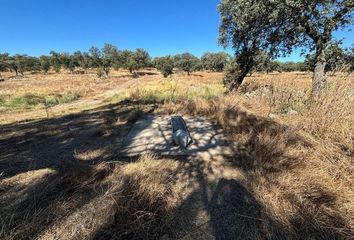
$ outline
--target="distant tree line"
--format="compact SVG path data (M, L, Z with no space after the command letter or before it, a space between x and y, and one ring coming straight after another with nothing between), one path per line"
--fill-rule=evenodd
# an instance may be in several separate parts
M72 54L66 53L62 53L51 51L49 55L43 55L39 57L32 57L32 56L16 54L17 55L11 55L7 53L0 54L0 72L8 71L13 72L18 75L28 71L33 72L42 72L46 73L51 70L52 70L58 73L63 69L68 70L73 73L78 69L81 69L84 73L89 69L97 69L97 74L100 76L108 76L112 68L116 69L123 68L128 69L133 75L140 69L152 66L151 65L151 58L146 50L142 49L137 49L134 51L124 50L120 50L115 46L111 44L105 44L102 49L95 47L90 48L88 52L77 51Z
M63 69L68 70L72 73L79 69L84 73L89 69L97 69L97 75L101 77L109 75L111 69L126 69L135 76L139 70L145 68L152 67L156 68L166 77L172 74L175 69L186 72L188 75L193 72L203 70L218 72L222 72L226 64L230 61L231 57L227 54L222 52L218 53L206 53L200 59L190 53L185 53L160 57L152 59L147 51L139 48L134 51L126 50L120 50L115 46L111 44L105 44L103 48L92 47L86 52L77 51L72 54L52 51L47 55L43 55L39 57L34 57L20 54L12 55L6 53L0 54L0 72L10 71L15 73L16 76L25 72L42 72L46 73L51 70L58 73Z
M225 72L226 80L232 78L242 67L238 59L244 57L240 55L234 57L224 52L213 53L209 52L205 53L199 58L190 53L186 53L157 57L152 59L146 50L139 48L134 51L126 50L120 50L115 46L111 44L105 44L102 49L95 47L90 48L87 52L76 51L72 54L52 51L47 55L36 57L18 54L12 55L6 53L0 54L0 72L10 71L15 73L16 76L25 72L41 72L46 73L51 70L58 73L63 69L68 70L74 74L76 70L80 73L84 73L89 69L96 69L98 77L108 77L112 68L117 70L120 69L125 69L135 76L140 69L151 67L155 68L161 72L164 77L168 77L176 70L186 72L187 75L196 71ZM274 72L311 71L315 68L315 58L314 54L307 54L305 62L281 62L272 60L270 55L261 51L253 57L253 64L248 73L261 72L267 73ZM339 69L349 71L354 71L354 47L349 49L343 49L339 43L334 42L325 49L325 57L327 62L326 71L330 71L334 72Z

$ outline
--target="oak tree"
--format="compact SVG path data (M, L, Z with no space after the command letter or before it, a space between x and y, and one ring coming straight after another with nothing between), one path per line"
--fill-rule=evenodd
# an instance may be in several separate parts
M354 5L354 0L304 0L300 1L288 0L222 0L219 9L221 16L220 34L219 43L226 47L231 45L235 50L236 54L240 56L238 59L238 64L240 68L229 87L231 91L237 89L247 74L252 69L254 62L254 56L260 51L264 51L269 52L270 56L275 57L291 53L293 47L300 47L315 52L315 66L313 74L313 91L314 95L319 95L324 89L326 84L325 69L326 65L325 52L326 46L333 40L332 33L337 30L345 27L352 22Z

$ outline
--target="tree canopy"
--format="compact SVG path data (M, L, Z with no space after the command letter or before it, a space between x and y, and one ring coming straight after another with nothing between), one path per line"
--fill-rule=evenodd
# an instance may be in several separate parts
M172 56L168 55L169 56L162 57L158 57L154 59L153 64L155 67L157 69L162 73L165 78L172 74L173 73L174 65L174 59Z
M188 74L186 75L190 75L191 72L198 70L202 68L201 64L200 59L190 53L181 53L183 54L179 54L174 57L175 59L175 63L176 67L183 71L184 71Z
M207 52L201 57L201 61L204 69L207 70L217 72L221 72L223 71L225 66L228 62L230 60L230 56L224 52L214 53Z
M352 14L354 7L354 0L306 0L300 1L278 0L222 0L219 9L221 16L220 35L219 40L220 44L226 47L231 45L239 57L237 61L240 68L235 74L234 79L230 85L230 90L235 90L242 82L244 78L254 65L254 57L261 51L268 52L271 57L289 54L294 47L302 47L306 50L315 51L315 67L313 77L313 91L317 96L324 88L326 83L324 74L326 63L324 52L327 45L331 42L333 31L346 27L352 20Z

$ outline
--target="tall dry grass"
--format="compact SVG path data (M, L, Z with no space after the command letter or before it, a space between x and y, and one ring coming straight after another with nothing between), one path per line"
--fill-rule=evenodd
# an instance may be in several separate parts
M238 142L240 147L231 161L236 168L242 168L246 176L245 184L263 206L262 217L264 221L262 225L263 237L275 239L293 238L298 239L351 239L354 234L354 147L353 143L354 123L354 86L353 77L331 77L327 91L317 99L311 99L309 88L299 86L294 88L294 84L288 79L280 82L270 81L265 82L252 80L246 83L237 94L230 96L223 96L213 100L208 100L202 97L195 99L165 104L161 111L168 113L202 114L215 118L223 129L228 130L230 141ZM253 235L250 230L250 239L258 239L261 235ZM287 114L289 109L296 110L298 114ZM269 118L270 113L275 114L275 119Z
M179 202L180 198L173 189L169 182L177 166L176 162L162 159L158 160L154 155L148 153L141 156L135 163L114 165L105 163L95 166L89 166L83 163L77 162L70 163L55 171L37 171L31 177L22 175L22 179L33 180L32 184L21 187L22 196L18 196L9 206L9 198L15 196L0 197L1 220L0 239L6 239L10 240L17 239L157 239L165 233L171 220L168 215ZM20 185L19 179L7 179L6 185ZM14 195L20 189L14 189ZM3 182L0 187L6 187Z

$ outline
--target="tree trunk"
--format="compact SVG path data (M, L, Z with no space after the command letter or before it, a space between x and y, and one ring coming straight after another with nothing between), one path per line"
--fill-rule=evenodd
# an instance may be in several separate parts
M246 64L241 68L242 70L236 76L234 81L230 84L229 91L230 92L236 91L239 88L247 74L249 74L253 66L253 58L249 58L251 59L248 59Z
M325 73L326 61L323 47L319 49L318 48L316 52L315 67L313 75L312 90L312 95L316 97L317 96L318 96L322 93L326 86L326 77Z
M231 92L235 91L239 88L242 83L244 79L247 75L249 71L249 70L246 69L244 70L238 74L237 75L235 79L231 84L229 88L229 92Z

